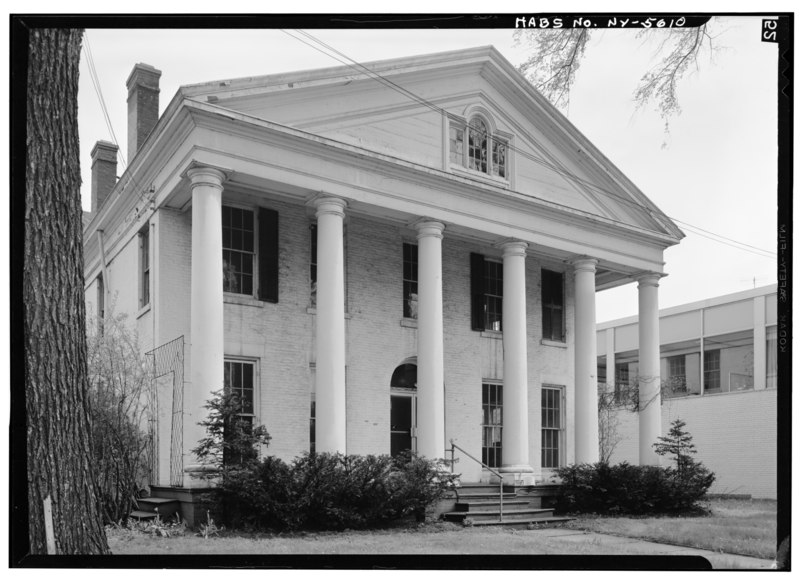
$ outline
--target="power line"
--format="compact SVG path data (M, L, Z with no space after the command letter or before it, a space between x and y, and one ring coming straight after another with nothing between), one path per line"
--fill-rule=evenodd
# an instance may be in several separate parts
M310 34L301 30L296 30L300 34L342 57L335 56L282 29L285 34L293 38L347 66L363 72L377 81L411 99L441 114L450 115L447 111L402 87L365 66ZM652 217L652 210L628 198L606 189L526 151L518 148L509 143L505 143L508 149L554 172L559 175L623 203ZM767 258L778 259L774 253L706 230L673 217L667 216L672 220L690 228L689 232L743 251ZM625 224L620 221L613 219L609 219L620 224ZM487 131L484 135L488 138L490 135Z

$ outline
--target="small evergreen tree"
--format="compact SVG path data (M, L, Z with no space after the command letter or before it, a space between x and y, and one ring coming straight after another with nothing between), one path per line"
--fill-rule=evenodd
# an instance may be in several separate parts
M672 455L676 463L676 468L679 477L683 478L685 472L689 470L695 463L691 455L696 454L697 452L693 443L693 436L684 430L686 423L680 419L673 420L667 436L658 437L659 441L653 445L655 451L659 456Z
M209 412L207 419L198 424L205 427L207 434L193 451L202 463L215 467L222 473L226 467L242 466L257 460L260 446L268 446L271 437L263 425L255 426L248 418L241 416L243 404L239 396L234 392L223 390L212 393L212 398L205 404Z
M715 479L715 474L711 472L699 461L695 461L692 455L697 453L692 435L684 430L686 423L679 418L672 422L667 436L659 437L659 441L653 445L657 455L672 455L675 462L675 469L668 468L667 472L672 472L674 492L673 499L677 506L688 509L694 507L696 502L705 495Z

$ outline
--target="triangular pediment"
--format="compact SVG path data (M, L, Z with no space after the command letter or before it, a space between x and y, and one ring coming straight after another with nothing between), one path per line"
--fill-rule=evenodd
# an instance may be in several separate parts
M340 67L201 84L181 88L182 96L257 118L446 173L511 190L571 212L583 213L674 238L676 243L683 235L680 230L523 78L503 56L492 46L368 63L361 66ZM469 168L468 152L462 152L463 163L453 161L451 129L463 128L475 115L483 119L492 135L507 148L503 176L483 174Z

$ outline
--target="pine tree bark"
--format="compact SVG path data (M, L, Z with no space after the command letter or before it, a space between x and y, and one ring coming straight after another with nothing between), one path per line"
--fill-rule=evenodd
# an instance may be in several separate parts
M109 550L94 489L90 431L87 406L87 369L83 267L82 212L80 197L79 146L77 120L77 96L82 29L31 29L28 59L25 236L23 276L23 293L25 340L25 382L27 429L27 465L30 554L47 554L43 501L49 496L51 502L56 554L108 554Z

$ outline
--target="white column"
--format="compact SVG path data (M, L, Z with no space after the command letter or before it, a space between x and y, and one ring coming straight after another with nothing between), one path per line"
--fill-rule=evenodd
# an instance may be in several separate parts
M337 198L323 197L315 201L317 209L317 288L316 311L317 316L316 337L317 350L316 359L316 451L321 452L335 452L346 453L345 324L344 297L344 266L343 225L345 201Z
M661 435L661 395L660 350L658 294L658 282L661 277L659 273L651 273L638 277L639 337L639 465L659 465L660 459L652 447Z
M414 225L418 232L418 321L417 386L417 454L430 459L445 458L444 401L442 270L441 248L444 226L441 222L424 220Z
M502 304L503 360L504 381L503 386L503 416L502 463L501 472L532 472L529 462L528 393L526 288L525 284L525 260L527 243L519 241L509 241L502 244L503 252L503 299Z
M597 260L590 258L573 260L575 280L575 463L596 463L599 459L599 445L597 376L596 331L595 276Z
M191 180L192 194L191 302L191 370L191 383L186 395L184 421L184 453L189 455L205 435L204 429L197 424L208 416L205 405L212 397L212 392L223 390L224 384L223 266L222 251L222 218L221 213L224 172L208 167L196 167L186 173ZM191 463L186 469L190 470L195 463Z

